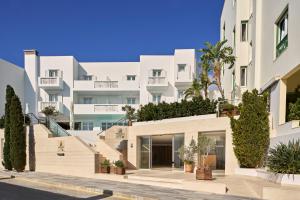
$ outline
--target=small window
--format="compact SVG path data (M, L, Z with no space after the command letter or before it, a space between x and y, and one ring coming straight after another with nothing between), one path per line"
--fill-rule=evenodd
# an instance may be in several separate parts
M92 104L92 102L93 98L91 97L84 97L83 100L83 104Z
M93 122L82 122L82 130L93 130Z
M153 77L161 77L162 70L154 69L152 72Z
M81 130L81 122L75 122L74 125L75 130Z
M152 102L155 103L160 103L161 101L161 94L153 94L152 97Z
M246 66L242 66L240 70L240 85L243 87L247 86L247 67Z
M49 77L58 77L58 70L50 70L48 71L49 73Z
M127 104L136 104L136 98L129 97L128 99L127 97Z
M56 94L49 94L49 102L57 102L58 100L58 95Z
M92 80L93 78L93 76L91 75L83 75L83 80Z
M247 41L247 36L248 38L247 33L248 35L248 29L247 31L248 27L248 21L242 21L241 24L241 41L243 42Z
M288 46L288 9L286 9L283 13L282 15L278 21L276 25L277 27L277 33L276 50L276 56L279 56Z
M178 72L185 72L186 64L178 64Z
M136 76L134 75L127 75L127 81L135 81L136 80Z

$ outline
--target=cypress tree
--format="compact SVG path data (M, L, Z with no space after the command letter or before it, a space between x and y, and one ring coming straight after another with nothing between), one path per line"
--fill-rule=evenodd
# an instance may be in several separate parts
M269 144L269 114L267 108L267 95L259 96L257 90L253 90L252 93L247 91L243 95L242 102L239 106L240 115L238 119L231 118L231 124L234 148L234 152L239 162L240 167L247 168L254 168L259 167L263 165L265 160L267 151Z
M3 160L3 164L6 170L12 170L12 167L10 153L10 106L12 97L15 95L14 89L9 85L7 85L6 90L6 94L5 113L5 121L4 125L5 131L4 129L5 135L5 139L3 151L4 156Z
M24 116L23 116L21 103L19 99L16 95L14 95L11 100L10 115L10 146L10 154L11 158L12 166L15 170L19 172L24 171L26 163L26 138L24 120Z

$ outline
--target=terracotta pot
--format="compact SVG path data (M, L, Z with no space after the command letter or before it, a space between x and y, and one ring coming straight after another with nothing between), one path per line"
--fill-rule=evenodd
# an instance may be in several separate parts
M100 167L100 173L110 173L110 167L108 166L102 166L104 167Z
M193 173L193 164L185 163L185 172L189 173Z
M125 168L115 167L115 174L121 175L125 174Z
M212 180L212 172L211 168L207 167L199 167L201 168L197 168L196 173L196 179L199 180Z

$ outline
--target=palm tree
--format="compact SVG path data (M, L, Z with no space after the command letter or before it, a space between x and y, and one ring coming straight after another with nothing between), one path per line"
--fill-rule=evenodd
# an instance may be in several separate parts
M192 84L191 87L186 90L185 89L184 96L185 94L185 99L189 98L190 97L197 97L201 96L202 85L199 83L197 79L194 79Z
M230 46L225 46L226 41L228 40L224 40L218 42L214 45L208 42L205 43L206 48L199 50L203 53L202 58L204 60L210 65L212 66L214 74L213 75L214 81L213 79L212 84L215 84L218 88L220 92L223 99L225 99L224 91L221 84L221 72L225 64L233 65L235 61L235 56L233 56L233 50Z
M122 111L125 111L126 113L126 117L128 121L128 126L131 126L132 125L132 121L136 118L135 111L135 109L128 105L124 105L126 106L122 107Z
M204 96L206 100L208 97L208 88L211 84L211 81L209 77L209 73L211 70L211 68L208 61L203 59L202 58L201 56L201 61L200 66L201 64L200 82L202 88L204 92Z

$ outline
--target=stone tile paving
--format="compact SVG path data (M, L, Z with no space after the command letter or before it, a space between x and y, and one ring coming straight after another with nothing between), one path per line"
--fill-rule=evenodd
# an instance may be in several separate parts
M239 196L222 195L207 193L203 193L191 191L176 189L172 189L161 187L138 184L135 184L122 182L88 178L75 177L45 173L37 172L26 172L21 174L19 173L13 173L16 177L20 176L24 178L33 179L49 183L66 184L77 186L82 186L91 188L95 188L105 190L112 191L115 193L120 193L130 195L136 195L142 197L146 197L155 199L172 200L170 199L187 200L249 200L255 198L237 197Z

